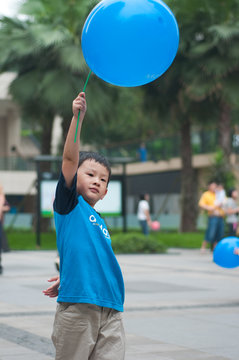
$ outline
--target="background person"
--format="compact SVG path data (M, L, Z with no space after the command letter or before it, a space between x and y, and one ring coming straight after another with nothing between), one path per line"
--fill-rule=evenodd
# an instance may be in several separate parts
M140 145L139 149L138 150L138 155L141 162L146 162L147 160L147 151L146 146L144 142L143 141Z
M216 245L224 236L224 212L221 205L216 202L216 197L217 183L214 181L210 181L208 184L208 190L203 193L199 201L199 206L202 210L206 210L208 214L208 222L204 240L203 240L201 248L201 252L204 253L208 244L210 244L212 250Z
M223 206L225 203L227 198L226 196L226 192L222 183L218 183L216 189L216 193L215 191L216 196L215 205L220 206L218 207L223 207Z
M137 213L137 217L141 227L142 231L144 235L148 235L149 233L149 228L151 225L152 221L150 215L149 196L148 194L142 194L141 196L140 194L140 199L138 205Z
M233 188L228 191L228 195L225 205L224 203L224 208L226 215L227 235L230 236L237 236L238 220L239 207L236 201L237 201L238 195L238 191L234 188Z
M6 201L5 195L3 189L3 188L0 184L0 275L3 271L2 262L1 263L2 255L2 248L3 242L2 244L4 233L3 226L3 222L4 214L5 212L10 210L10 207Z

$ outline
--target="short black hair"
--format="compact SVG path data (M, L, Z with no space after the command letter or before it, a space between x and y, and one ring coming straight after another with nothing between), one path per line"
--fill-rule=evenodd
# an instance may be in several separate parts
M111 173L111 167L109 162L103 155L96 152L84 151L80 151L79 156L79 160L78 167L80 167L83 163L84 161L89 160L94 160L94 161L99 163L105 167L108 171L109 175L108 179L108 183L110 181Z

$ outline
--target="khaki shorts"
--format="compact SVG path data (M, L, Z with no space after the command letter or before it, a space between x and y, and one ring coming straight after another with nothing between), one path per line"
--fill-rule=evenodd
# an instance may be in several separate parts
M52 340L56 349L56 360L123 360L125 356L125 337L122 319L122 313L112 309L97 306L89 304L63 303L59 303L57 307L53 329Z

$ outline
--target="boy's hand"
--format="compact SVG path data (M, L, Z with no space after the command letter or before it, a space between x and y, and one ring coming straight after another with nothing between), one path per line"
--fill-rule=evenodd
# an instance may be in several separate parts
M79 109L81 113L83 115L85 115L87 108L86 100L85 97L85 93L83 92L81 92L73 102L72 108L74 117L78 118Z
M53 277L48 280L48 282L52 282L55 281L55 283L51 286L45 290L43 290L44 295L48 296L52 298L58 296L58 291L60 283L60 277L58 276L54 277Z

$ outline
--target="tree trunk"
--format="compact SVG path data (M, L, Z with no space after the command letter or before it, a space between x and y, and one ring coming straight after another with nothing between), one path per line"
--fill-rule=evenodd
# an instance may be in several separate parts
M43 128L42 132L41 145L41 153L44 155L51 155L51 142L52 138L53 120L54 116L47 116L42 123ZM49 162L42 162L41 165L41 171L44 172L51 172L51 163Z
M51 155L51 142L52 138L53 122L54 118L53 114L49 114L48 116L44 117L44 121L42 121L43 127L42 133L41 146L42 154L45 155ZM50 227L51 219L49 218L43 218L42 216L41 221L41 232L45 232L49 231ZM42 162L40 166L41 173L46 172L51 172L52 170L52 163L48 161L46 162Z
M198 210L197 203L197 196L196 175L192 165L192 155L191 138L191 134L190 130L191 128L191 124L189 119L185 119L182 124L180 129L181 133L181 158L182 162L181 179L181 231L184 232L196 231L196 223Z
M218 127L219 125L219 143L220 147L223 151L225 159L225 162L229 165L230 161L231 147L231 111L230 106L225 103L221 103L221 110Z
M72 120L68 117L63 117L62 122L62 129L63 145L67 136L68 131L70 126L70 121Z
M50 117L44 121L43 126L42 135L41 150L42 154L46 155L50 155L51 153L51 143L52 137L53 121L53 117Z

